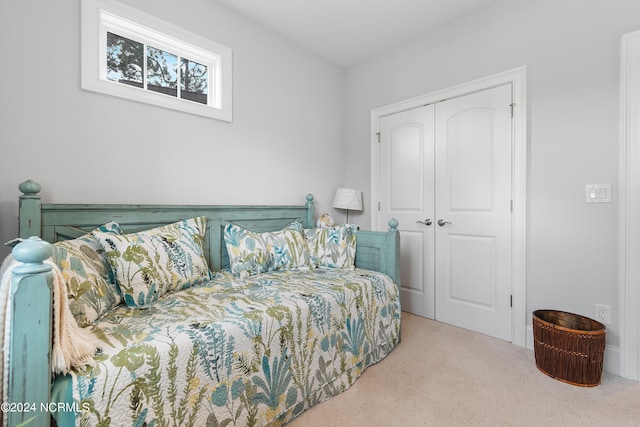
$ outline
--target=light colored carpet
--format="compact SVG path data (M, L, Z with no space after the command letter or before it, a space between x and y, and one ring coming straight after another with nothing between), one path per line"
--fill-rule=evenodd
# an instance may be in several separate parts
M356 383L343 393L307 411L290 423L289 427L342 426L610 426L640 426L640 383L604 373L600 386L589 388L574 386L552 379L536 369L533 351L521 348L500 340L403 312L401 344L381 362L368 368Z

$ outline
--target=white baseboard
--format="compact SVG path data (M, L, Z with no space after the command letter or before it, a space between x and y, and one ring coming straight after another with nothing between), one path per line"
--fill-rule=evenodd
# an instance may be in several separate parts
M621 350L619 346L606 345L605 349L604 360L604 364L603 368L605 372L618 376L622 375L621 374ZM534 349L533 340L533 330L531 325L527 325L526 332L526 348L532 350Z

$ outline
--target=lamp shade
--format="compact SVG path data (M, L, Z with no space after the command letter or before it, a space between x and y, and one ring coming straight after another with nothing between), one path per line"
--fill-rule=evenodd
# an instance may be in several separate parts
M333 208L345 209L355 211L362 211L363 208L362 203L362 195L361 191L355 189L343 188L338 188L333 202Z

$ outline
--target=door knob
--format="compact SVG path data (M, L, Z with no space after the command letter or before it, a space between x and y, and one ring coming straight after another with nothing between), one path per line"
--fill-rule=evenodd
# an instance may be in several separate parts
M418 223L428 226L432 225L432 220L430 219L426 219L423 221L416 221L416 223Z
M437 222L440 227L444 226L448 224L453 224L449 221L446 221L442 219L439 219Z

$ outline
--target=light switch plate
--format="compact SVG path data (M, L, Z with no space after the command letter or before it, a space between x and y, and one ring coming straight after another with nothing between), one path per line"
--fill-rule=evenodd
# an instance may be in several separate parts
M589 184L585 186L585 203L611 203L611 184Z

